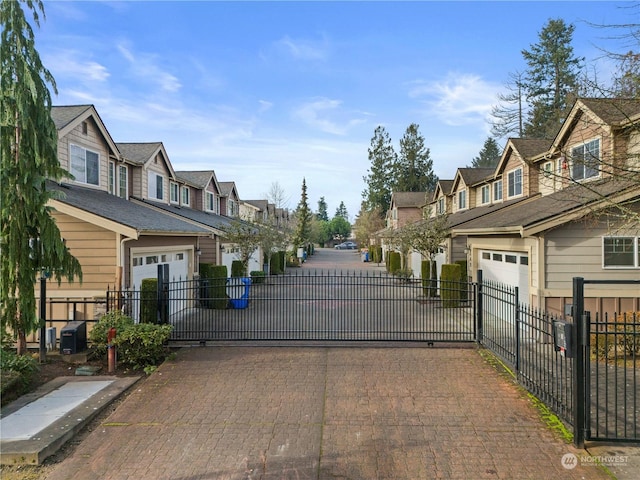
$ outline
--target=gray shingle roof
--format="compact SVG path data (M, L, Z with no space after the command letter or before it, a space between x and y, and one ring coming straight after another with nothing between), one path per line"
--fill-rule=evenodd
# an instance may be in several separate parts
M459 211L448 216L448 224L449 228L454 228L462 225L466 227L466 223L476 219L481 219L477 221L482 221L482 218L497 211L501 211L508 207L510 207L521 202L526 201L531 199L531 197L523 197L515 199L493 204L481 206L466 210Z
M143 143L116 143L117 146L123 157L130 161L141 165L151 158L151 157L162 144L161 142L147 142Z
M176 176L188 182L201 188L205 188L213 175L213 171L210 170L206 171L176 171Z
M640 114L640 99L615 99L593 98L581 98L580 101L597 115L606 123L612 125L620 125L626 123L632 118Z
M48 181L46 186L49 191L58 192L62 194L57 200L63 203L134 229L142 233L161 233L174 234L179 233L195 235L210 232L203 228L159 212L152 209L112 195L104 191L92 189L75 185L61 184Z
M220 188L220 192L221 196L229 196L235 186L235 182L218 182L218 184Z
M589 213L589 205L607 196L635 188L639 198L640 196L640 189L634 180L609 177L609 178L588 183L588 189L581 185L574 185L549 195L530 197L509 208L502 208L492 213L463 222L458 223L457 227L466 231L473 229L528 227L563 214L576 210L584 208L585 213Z
M450 194L454 183L454 180L439 180L438 184L439 183L444 194L446 195Z
M169 205L138 198L134 198L139 202L161 209L165 211L192 221L194 221L211 228L222 229L232 224L234 220L227 217L182 206L173 205Z
M477 183L485 180L493 176L496 168L459 168L458 170L462 178L467 186L473 185Z
M396 206L401 208L410 207L419 207L425 205L427 202L427 192L394 192L393 195L394 202Z
M529 159L547 151L551 145L551 141L544 139L522 138L510 138L510 140L516 149L524 159Z
M244 202L254 206L258 208L262 211L267 211L268 205L268 201L266 200L243 200Z
M60 130L69 124L75 119L92 107L92 105L74 105L70 106L52 106L51 111L51 116L57 129Z

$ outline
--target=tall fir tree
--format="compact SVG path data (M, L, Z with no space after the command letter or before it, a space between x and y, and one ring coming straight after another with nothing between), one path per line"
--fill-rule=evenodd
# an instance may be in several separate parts
M383 126L378 126L374 132L368 152L368 157L371 165L366 176L362 177L367 186L362 195L367 209L371 211L375 210L385 215L390 206L392 190L392 169L397 160L397 156L391 143L391 138Z
M438 179L433 170L433 161L430 157L430 151L425 145L424 139L419 131L419 125L413 123L407 127L403 137L400 141L400 153L396 162L393 167L394 178L393 191L398 192L412 192L431 191L435 190Z
M573 50L572 42L575 26L566 24L563 19L550 19L540 32L538 43L531 45L529 50L522 50L522 54L528 66L524 87L529 104L529 109L524 129L525 136L531 138L552 138L557 133L572 103L578 89L580 69L584 59L576 57Z
M520 72L510 73L510 80L506 85L508 92L503 94L498 95L498 104L493 106L491 112L491 134L498 138L516 137L522 138L524 130L524 112L526 101L523 89L523 78L524 74Z
M335 213L335 217L340 217L346 219L344 220L348 220L348 212L346 207L344 203L344 201L341 201Z
M472 161L471 167L476 168L492 168L496 167L501 157L501 150L494 138L488 137L477 157L475 157Z
M318 202L318 210L316 216L317 219L321 221L329 221L328 212L328 206L327 204L324 196L322 196Z
M311 229L311 222L312 214L308 204L308 197L307 192L306 179L303 178L301 193L301 197L295 212L296 223L296 227L292 241L294 248L299 248L304 246L310 241Z
M46 189L46 179L59 180L70 175L60 167L57 156L57 131L51 116L51 96L48 85L56 92L55 82L51 74L44 66L36 49L34 34L19 1L3 0L0 4L1 41L0 46L0 198L0 310L2 327L11 329L17 337L17 351L21 354L26 353L26 336L38 328L34 287L37 275L47 271L60 283L64 277L70 281L82 277L80 264L69 252L47 205L52 196ZM44 16L43 1L33 0L24 3L31 12L35 25L39 27L40 15Z

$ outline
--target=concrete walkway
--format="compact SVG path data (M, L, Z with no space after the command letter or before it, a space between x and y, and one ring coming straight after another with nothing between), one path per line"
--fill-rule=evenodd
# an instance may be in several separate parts
M211 479L345 479L358 480L387 479L609 479L601 468L579 461L587 452L576 450L552 434L523 392L486 363L475 348L448 348L444 345L433 348L263 347L198 347L179 350L177 359L164 364L133 391L115 412L47 476L48 480L77 479L165 479L180 480Z

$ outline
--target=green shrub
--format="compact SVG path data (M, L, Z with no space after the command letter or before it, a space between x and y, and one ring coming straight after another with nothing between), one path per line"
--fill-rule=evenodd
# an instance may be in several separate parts
M435 297L437 294L437 272L435 268L435 263L430 260L423 260L421 263L421 269L422 285L423 293L425 297Z
M381 263L383 258L383 254L382 247L378 245L374 247L373 252L372 261L376 263Z
M140 316L140 321L143 323L157 323L158 311L157 286L158 284L157 278L147 278L142 280L141 284L140 301L141 305Z
M201 298L201 304L207 308L218 309L226 309L228 305L228 298L226 294L227 268L225 265L199 264L201 290L200 294Z
M460 272L461 268L459 264L444 264L442 267L441 275L440 296L442 300L442 305L445 307L458 307L460 303Z
M165 344L169 340L173 326L171 325L163 325L145 324L141 323L130 326L116 336L114 343L116 345L118 360L124 365L136 369L143 369L149 366L157 365L163 361L169 353L169 349Z
M398 252L392 251L388 253L389 263L388 271L394 276L397 272L401 270L401 254Z
M283 264L284 266L283 258L280 252L272 252L270 259L270 275L278 275L283 273Z
M465 302L468 298L468 286L469 278L468 280L467 261L465 260L460 260L453 263L460 265L461 268L460 273L460 299Z
M2 391L18 383L23 387L29 384L32 377L39 369L37 361L29 355L18 355L13 351L4 348L0 350L0 373L1 377Z
M116 335L117 335L133 325L134 325L134 320L130 317L117 310L106 313L106 314L101 317L99 321L94 324L90 331L88 336L90 341L94 348L95 352L99 355L105 355L107 352L107 339L110 328L116 328Z
M245 277L246 275L246 269L243 264L240 260L234 260L232 261L231 272L231 277Z
M261 284L265 282L266 276L265 272L263 271L251 271L250 274L252 282L252 284Z

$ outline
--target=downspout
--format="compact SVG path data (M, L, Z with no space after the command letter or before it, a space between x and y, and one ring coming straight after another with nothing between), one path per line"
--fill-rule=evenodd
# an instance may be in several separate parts
M125 270L124 262L125 256L125 242L137 239L130 237L120 238L120 247L118 252L117 267L121 269L122 273L121 278L121 285L117 286L122 290L124 288Z

